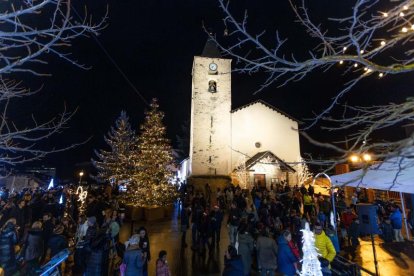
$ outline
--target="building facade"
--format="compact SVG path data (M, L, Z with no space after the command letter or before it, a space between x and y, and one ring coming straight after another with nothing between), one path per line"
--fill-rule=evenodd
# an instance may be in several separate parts
M244 168L249 176L249 185L255 184L264 186L268 186L284 181L294 181L295 170L289 163L297 162L300 157L300 149L298 129L298 121L264 101L259 100L232 110L231 69L231 59L222 58L213 41L208 40L202 55L194 57L192 76L191 122L189 158L182 165L186 171L180 174L188 176L194 181L210 183L218 179L230 179L240 168Z

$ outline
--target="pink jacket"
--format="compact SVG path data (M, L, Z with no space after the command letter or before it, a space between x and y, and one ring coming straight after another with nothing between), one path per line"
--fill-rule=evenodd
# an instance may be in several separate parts
M165 262L159 259L158 259L156 263L156 276L170 276L171 274L169 270L168 264Z

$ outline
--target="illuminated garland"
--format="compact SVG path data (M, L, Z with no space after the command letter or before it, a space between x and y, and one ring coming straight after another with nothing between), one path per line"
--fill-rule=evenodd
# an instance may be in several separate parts
M177 195L176 187L172 185L174 164L172 152L172 148L169 141L166 137L166 129L162 122L164 116L163 112L158 110L159 106L155 99L151 102L150 109L146 114L145 121L141 127L141 135L139 136L137 146L139 154L132 156L134 166L135 170L127 187L127 192L122 196L122 200L127 204L138 206L163 206L171 204L176 199Z
M302 269L300 275L303 276L322 276L321 266L318 257L320 255L317 251L315 246L315 242L314 233L310 230L309 223L305 223L305 229L302 229L301 231L303 235L303 246L302 251L303 249Z

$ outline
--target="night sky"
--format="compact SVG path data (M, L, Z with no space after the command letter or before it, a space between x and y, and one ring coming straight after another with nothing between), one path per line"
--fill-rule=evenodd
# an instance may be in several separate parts
M104 13L108 4L109 10L108 27L101 32L98 40L148 103L154 97L158 98L161 109L165 111L169 137L174 141L184 121L189 119L191 94L191 71L193 56L201 54L207 36L202 27L202 22L215 33L224 44L229 43L223 35L224 26L221 13L215 0L86 0L82 2L97 21ZM50 65L41 68L54 76L39 79L25 75L21 77L27 87L35 88L43 84L43 89L37 96L19 102L19 107L15 109L18 122L24 122L30 114L35 114L39 120L50 118L62 111L65 104L68 110L78 110L65 131L40 145L44 147L62 147L91 138L89 142L70 151L52 155L43 160L30 165L45 165L57 166L59 177L73 177L76 172L75 164L89 161L93 154L93 150L105 147L103 137L122 110L126 110L133 126L136 130L142 121L146 104L122 76L96 41L92 38L82 38L74 41L71 50L74 58L93 68L85 71L52 56L46 58ZM278 108L301 120L312 117L313 112L318 112L329 103L330 98L341 88L344 82L341 68L335 68L328 73L315 72L299 83L293 83L281 88L274 85L253 96L265 77L260 74L252 76L233 74L233 108L258 99L263 99ZM253 32L268 29L265 41L271 45L277 28L283 37L289 36L288 51L303 55L314 44L307 39L302 27L295 22L287 0L238 0L233 3L235 14L240 16L245 9L249 12L250 28ZM369 79L364 81L354 89L346 99L349 103L368 104L402 100L411 93L412 83L408 75L379 80ZM336 32L326 20L328 16L350 14L349 1L320 0L311 2L310 10L316 22L322 22L331 32ZM341 134L326 134L315 128L310 132L314 137L324 140L341 139ZM303 140L302 153L311 152L316 158L323 150L313 147ZM395 137L403 135L402 129L392 132ZM83 6L77 5L76 10L83 13Z

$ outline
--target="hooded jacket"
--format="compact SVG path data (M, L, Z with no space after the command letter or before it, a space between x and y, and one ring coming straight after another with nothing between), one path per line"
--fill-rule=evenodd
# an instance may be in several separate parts
M295 275L296 271L294 264L295 263L299 261L293 253L291 249L288 244L287 240L281 235L278 239L278 253L277 257L278 271L283 274L286 275Z

